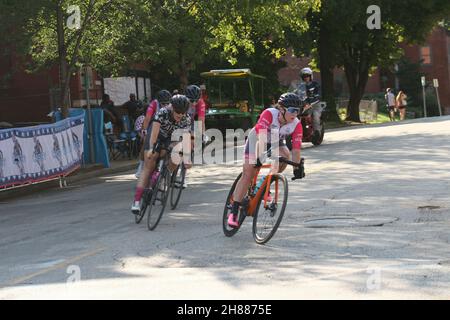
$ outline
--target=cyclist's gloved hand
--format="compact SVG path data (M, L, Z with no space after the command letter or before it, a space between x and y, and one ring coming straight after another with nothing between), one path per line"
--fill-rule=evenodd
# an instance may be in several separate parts
M291 179L294 180L301 179L305 177L304 163L304 159L302 157L300 164L300 166L295 168L293 174L294 172L294 177Z

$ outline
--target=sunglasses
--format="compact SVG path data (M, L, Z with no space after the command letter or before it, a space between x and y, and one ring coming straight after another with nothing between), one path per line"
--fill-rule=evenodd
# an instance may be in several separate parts
M170 104L169 102L162 102L160 103L162 106L166 106Z
M300 108L292 107L288 107L287 110L289 113L295 113L300 114Z

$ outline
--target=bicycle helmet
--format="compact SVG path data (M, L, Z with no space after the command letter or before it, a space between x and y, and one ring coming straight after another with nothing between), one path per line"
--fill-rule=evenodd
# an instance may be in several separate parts
M195 103L200 99L201 95L201 88L196 85L190 85L185 89L186 95L185 93L186 97L191 101L189 102Z
M156 97L159 103L163 104L167 104L170 103L170 100L172 96L170 92L167 90L162 90L157 93L157 97Z
M190 104L189 100L186 96L182 95L174 95L171 99L170 101L173 109L176 113L181 114L185 114L188 110L190 106Z
M303 105L301 100L299 96L297 94L293 93L283 93L285 94L281 95L278 101L278 104L283 107L287 109L288 112L293 113L297 112L299 114L301 113Z
M301 79L304 79L304 77L309 76L311 77L311 80L313 80L313 72L311 68L307 67L301 70L300 75Z

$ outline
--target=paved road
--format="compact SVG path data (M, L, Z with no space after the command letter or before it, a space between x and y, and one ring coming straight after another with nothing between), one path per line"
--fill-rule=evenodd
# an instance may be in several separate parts
M358 299L423 298L427 299L450 298L450 142L450 117L336 131L327 134L325 144L317 149L305 144L304 155L307 159L307 179L290 184L289 202L285 218L275 237L266 246L258 246L252 239L250 222L232 239L225 238L220 230L224 198L233 180L239 171L239 166L212 165L194 168L189 174L190 187L182 197L180 208L164 216L156 231L148 232L145 224L135 225L129 207L136 179L130 173L81 182L64 190L49 191L0 203L0 299L54 298L197 299L244 299L353 298Z

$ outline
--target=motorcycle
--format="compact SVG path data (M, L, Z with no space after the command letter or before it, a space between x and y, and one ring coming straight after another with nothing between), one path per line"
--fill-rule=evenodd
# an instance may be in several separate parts
M322 105L321 124L322 128L321 133L318 137L314 136L313 119L313 107L317 104L321 104L321 102L312 103L312 107L306 110L300 115L300 119L303 127L303 137L302 142L311 142L313 145L318 146L322 144L324 138L325 132L326 110L326 106ZM289 149L292 150L291 136L286 141Z

